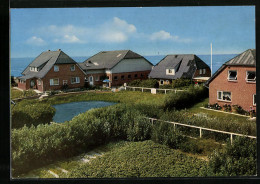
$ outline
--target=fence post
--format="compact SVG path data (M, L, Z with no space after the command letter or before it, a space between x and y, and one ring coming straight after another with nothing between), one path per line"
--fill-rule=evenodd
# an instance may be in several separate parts
M176 91L175 89L175 93L176 95Z
M200 138L202 138L202 129L200 127Z
M165 90L165 95L166 93L166 88Z
M135 91L135 88L133 88L133 91Z
M233 134L231 132L230 136L231 144L232 146L233 138Z
M142 87L142 91L143 93L143 89Z

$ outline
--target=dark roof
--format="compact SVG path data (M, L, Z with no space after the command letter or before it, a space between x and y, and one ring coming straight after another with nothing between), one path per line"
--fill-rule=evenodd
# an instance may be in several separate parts
M198 57L196 55L192 54L183 54L179 55L168 55L164 58L155 66L154 67L149 75L150 78L163 79L169 79L188 78L192 78L197 68L198 69L209 68L209 66ZM166 75L166 69L175 69L175 75Z
M49 51L43 52L30 63L22 73L24 76L18 78L23 79L27 79L35 77L37 78L41 78L45 76L47 72L51 69L54 64L77 64L75 61L62 51L60 50L56 51ZM40 70L37 72L30 71L30 67L36 67Z
M256 67L256 50L254 49L249 49L231 59L223 64L212 76L205 84L207 87L211 81L227 66L245 66Z
M79 63L80 67L84 69L84 70L93 69L110 69L112 68L120 62L121 60L126 59L135 59L142 58L144 59L152 65L149 61L142 56L130 50L117 50L115 51L102 51L89 58L82 63Z

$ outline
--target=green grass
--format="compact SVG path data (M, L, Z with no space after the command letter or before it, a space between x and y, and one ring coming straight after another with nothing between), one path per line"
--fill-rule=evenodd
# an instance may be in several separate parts
M30 89L30 90L25 91L21 91L17 89L13 88L11 88L11 99L21 98L26 97L33 96L37 94L36 92Z
M74 178L88 177L101 178L120 177L118 178L141 177L183 177L206 176L206 170L207 162L201 159L183 153L177 150L171 149L168 147L163 145L157 144L151 141L144 141L142 142L128 142L123 145L120 145L107 153L101 157L92 160L91 162L83 164L75 168L70 172L69 177Z

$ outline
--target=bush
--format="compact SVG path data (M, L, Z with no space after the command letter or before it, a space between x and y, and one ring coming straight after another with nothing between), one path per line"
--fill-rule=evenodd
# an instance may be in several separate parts
M12 128L20 128L24 126L24 125L29 127L32 125L36 126L40 124L47 124L51 122L53 117L55 113L55 108L48 104L42 104L38 103L36 104L29 104L25 105L17 104L12 110L12 115L11 119L12 123Z
M75 117L71 120L62 124L40 125L36 127L32 126L29 128L26 126L20 129L14 129L11 136L12 144L12 158L13 174L16 175L22 172L25 172L31 169L50 163L55 160L65 158L85 151L95 146L106 143L111 140L115 139L119 139L135 141L148 139L150 135L150 126L147 119L146 121L140 113L129 106L119 104L114 106L90 110Z
M159 84L157 80L155 79L150 79L144 80L136 79L138 80L134 80L129 83L128 86L139 87L155 88L158 88L159 86Z
M223 105L223 110L226 112L231 112L231 106L226 104Z
M174 79L176 80L172 80L172 86L173 88L177 88L187 86L191 86L189 85L194 84L192 80L188 79Z
M256 175L256 142L257 141L246 138L237 137L239 138L234 139L232 146L230 143L226 146L224 150L217 150L208 158L210 158L209 165L209 175L222 176L233 176L244 175L248 176L252 175Z
M174 130L174 129L173 125L164 122L158 123L160 122L156 122L152 128L152 132L151 139L152 140L157 143L166 145L172 148L181 148L181 144L182 144L185 142L187 142L187 137L185 137L179 132Z
M196 87L191 86L187 91L179 92L175 94L176 93L170 93L166 95L165 94L164 105L164 110L181 109L189 107L202 100L207 97L208 97L208 89L202 86Z

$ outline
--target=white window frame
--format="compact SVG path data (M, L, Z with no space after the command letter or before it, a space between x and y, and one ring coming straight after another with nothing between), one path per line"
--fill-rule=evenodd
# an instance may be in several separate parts
M256 94L253 94L253 106L256 106L256 103L255 98Z
M75 71L75 65L71 65L70 67L70 71ZM73 67L73 68L72 69L72 67Z
M76 84L80 83L80 78L79 77L71 77L71 85L72 84ZM75 82L72 81L74 78L75 78Z
M232 92L230 91L217 91L217 100L222 101L228 102L232 102ZM230 101L228 100L224 100L223 97L223 93L225 93L226 92L230 93ZM219 93L221 93L221 98L219 98Z
M54 65L54 72L58 72L59 70L59 66L58 65Z
M237 70L228 70L228 81L237 81L237 77L238 73ZM236 76L235 79L230 79L230 72L236 72Z
M68 80L63 80L63 85L68 84Z
M252 83L256 83L256 71L247 71L246 74L246 82ZM251 79L248 80L248 76L249 74L248 73L251 72L255 72L255 78L253 80Z
M166 69L166 75L175 75L175 69Z
M202 74L203 70L202 72L202 69L199 69L199 74Z
M50 79L50 86L54 86L59 85L59 78L53 78L55 79ZM58 83L56 84L54 84L54 80L58 80Z
M203 69L203 74L206 74L206 69Z

